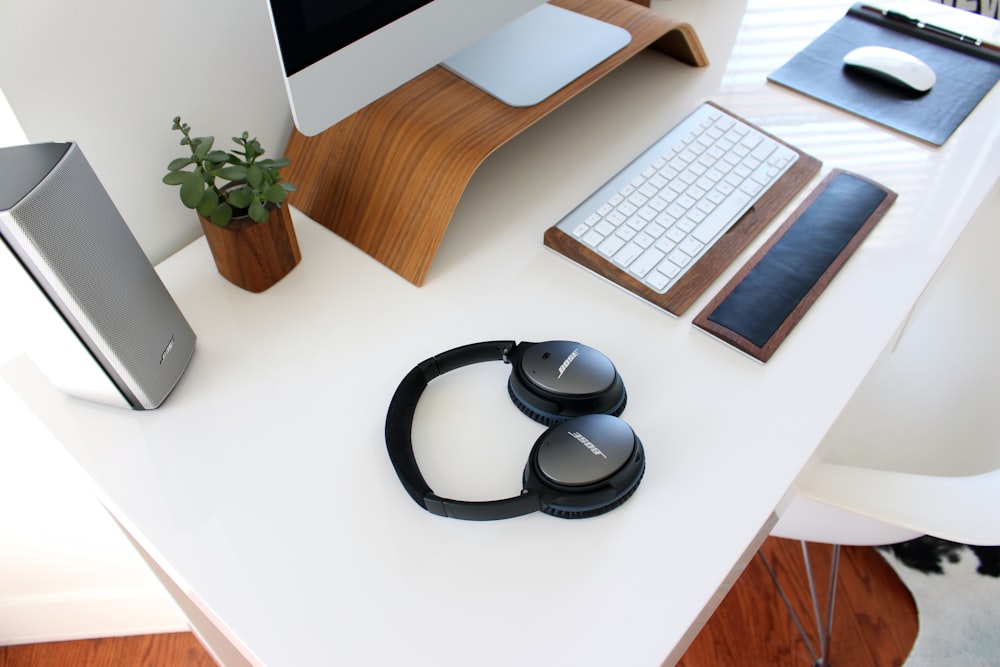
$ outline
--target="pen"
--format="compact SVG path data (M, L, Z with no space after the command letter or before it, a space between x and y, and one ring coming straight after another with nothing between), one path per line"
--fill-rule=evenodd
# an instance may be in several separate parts
M907 23L912 25L919 29L928 31L946 37L977 46L981 46L983 41L952 30L931 24L925 22L898 11L886 9L882 11L883 16L889 19L895 20Z

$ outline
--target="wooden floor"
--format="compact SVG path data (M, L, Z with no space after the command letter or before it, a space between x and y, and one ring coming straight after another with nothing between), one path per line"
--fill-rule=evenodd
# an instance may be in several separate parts
M838 667L889 667L902 665L914 642L917 628L916 612L912 597L883 559L871 548L845 547L842 553L829 664ZM680 662L680 667L809 667L813 662L759 557L754 559ZM191 633L185 633L0 647L0 667L216 667L214 663ZM769 538L762 550L814 637L815 634L799 542ZM830 547L813 544L809 550L814 569L822 573L819 594L825 598Z
M831 645L827 661L834 667L890 667L902 665L914 643L917 631L917 612L912 596L883 558L872 547L842 547ZM679 663L679 667L810 667L812 659L760 558L755 557ZM769 537L761 549L809 633L815 650L819 650L800 542ZM820 607L825 619L831 546L811 544L809 548L810 560L817 575L817 592L822 601Z
M177 633L136 636L0 647L0 667L217 667L215 663L192 633Z

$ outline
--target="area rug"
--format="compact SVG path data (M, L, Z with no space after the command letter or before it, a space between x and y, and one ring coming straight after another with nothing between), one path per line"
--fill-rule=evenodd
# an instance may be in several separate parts
M1000 665L1000 547L972 547L929 537L923 537L911 541L879 548L879 552L893 568L914 596L918 614L918 634L913 648L903 667L995 667Z

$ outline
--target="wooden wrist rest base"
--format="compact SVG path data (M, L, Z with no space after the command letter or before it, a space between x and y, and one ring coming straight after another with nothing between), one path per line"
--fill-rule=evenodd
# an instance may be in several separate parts
M284 153L292 161L283 176L299 188L288 201L315 221L333 231L414 284L422 285L455 209L473 173L492 152L637 53L651 46L691 66L705 66L709 63L696 34L689 24L664 16L648 8L649 0L550 0L552 4L623 27L633 35L630 44L541 103L522 109L508 106L437 66L320 134L309 138L294 130Z
M835 168L808 196L783 224L739 271L694 320L694 324L755 359L766 363L896 199L896 193L863 176Z

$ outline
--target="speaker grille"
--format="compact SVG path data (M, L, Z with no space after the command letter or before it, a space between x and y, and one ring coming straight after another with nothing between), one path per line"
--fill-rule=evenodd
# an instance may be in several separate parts
M12 249L83 342L134 407L156 407L174 387L193 350L194 335L77 145L71 143L64 157L31 192L2 217L6 233L12 234Z

